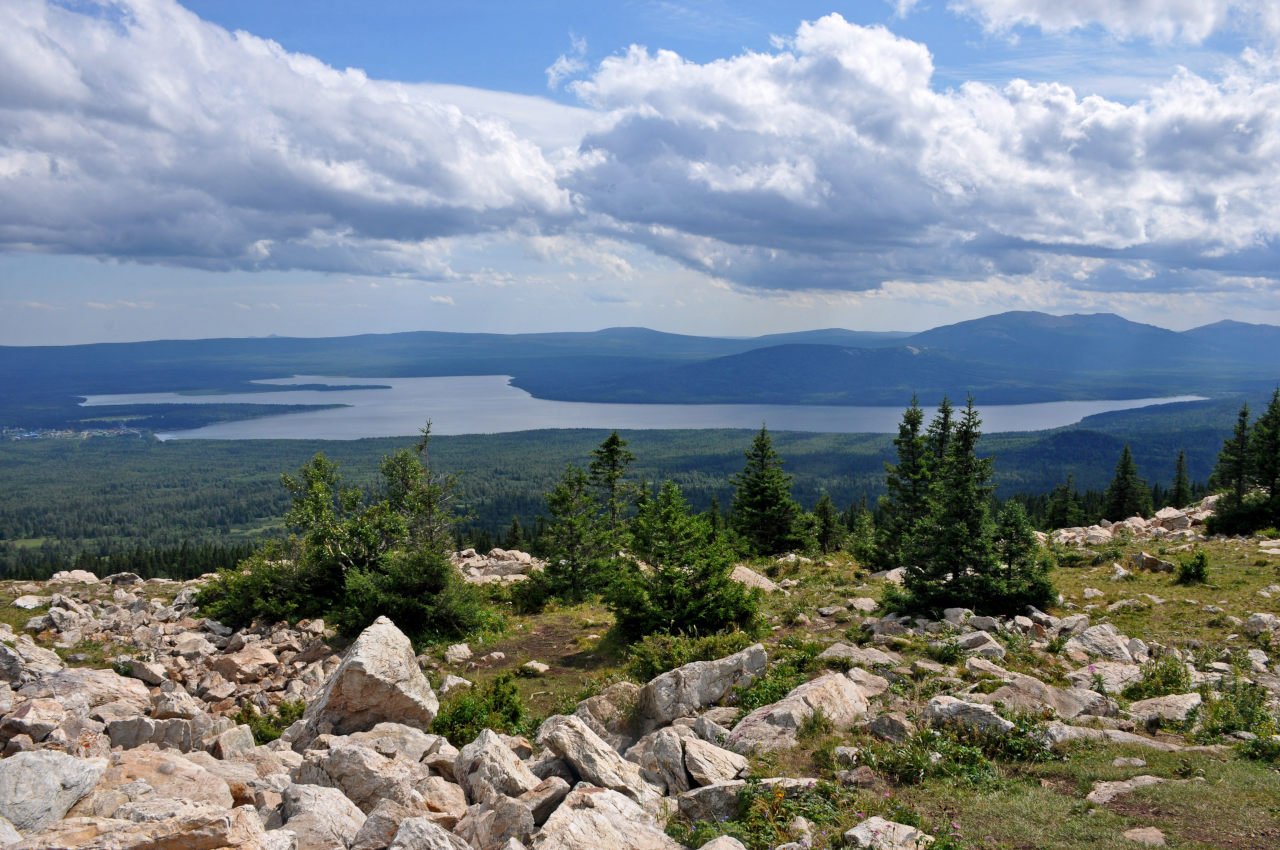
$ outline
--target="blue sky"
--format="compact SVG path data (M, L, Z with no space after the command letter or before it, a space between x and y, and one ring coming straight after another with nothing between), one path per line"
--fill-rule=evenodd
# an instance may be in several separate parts
M418 329L536 331L643 325L677 332L740 335L828 326L912 330L1009 309L1114 313L1179 329L1225 318L1279 323L1280 12L1272 0L906 0L816 4L682 0L602 2L250 2L246 0L8 0L0 12L0 276L0 345L180 337L337 334Z

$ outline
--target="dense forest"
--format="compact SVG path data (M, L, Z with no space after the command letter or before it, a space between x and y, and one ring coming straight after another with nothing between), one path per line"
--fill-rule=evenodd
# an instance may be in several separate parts
M199 572L236 562L246 545L281 532L280 518L290 502L280 474L297 470L320 449L339 466L346 481L361 487L375 483L381 458L405 446L411 438L346 441L157 441L144 437L0 442L0 570L13 575L38 575L75 565L159 573L166 554L186 545L189 554L173 568ZM1205 483L1235 420L1238 398L1099 415L1071 428L1025 434L993 434L983 438L981 453L998 457L993 480L1000 498L1021 497L1033 519L1046 517L1050 493L1070 479L1085 513L1101 516L1102 497L1124 445L1130 443L1138 467L1159 503L1162 489L1172 486L1178 453L1185 450L1190 480ZM545 510L545 497L568 464L580 462L608 433L595 430L559 430L433 438L433 457L441 471L458 473L462 541L482 548L503 541L514 518L531 534ZM885 463L894 457L891 435L844 435L777 432L772 438L793 480L793 494L802 507L812 509L824 493L842 510L863 501L872 506L883 491ZM748 430L623 432L637 458L633 473L638 481L675 481L696 511L715 503L728 508L733 492L730 477L741 469L742 452L753 436Z

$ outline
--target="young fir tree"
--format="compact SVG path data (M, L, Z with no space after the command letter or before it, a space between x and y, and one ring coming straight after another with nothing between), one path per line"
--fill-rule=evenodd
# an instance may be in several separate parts
M996 568L989 500L994 488L990 483L992 462L976 455L981 421L970 399L947 439L948 450L931 481L928 514L917 526L904 577L904 587L911 598L911 607L921 610L934 611L957 605L972 607Z
M796 525L802 511L790 494L791 478L782 471L782 462L772 445L767 429L763 425L747 452L745 469L731 478L735 488L731 511L731 523L734 530L746 543L754 554L771 555L794 549L803 543L797 534Z
M1269 511L1274 514L1280 506L1280 389L1276 389L1267 407L1251 427L1249 439L1250 481L1262 489L1269 504Z
M1185 508L1192 500L1192 489L1186 466L1186 455L1185 450L1180 450L1176 462L1174 481L1169 496L1169 505L1178 508Z
M626 448L628 444L615 430L593 452L589 467L590 482L600 494L605 519L609 533L613 539L613 546L622 546L623 515L627 498L627 487L624 479L627 468L635 459L635 455Z
M844 525L839 512L828 494L824 491L815 506L813 514L816 521L816 538L819 549L824 553L829 553L841 549L844 536Z
M927 449L927 464L932 471L939 471L945 463L948 455L950 441L955 429L954 410L948 398L944 396L933 419L928 427L925 437Z
M1226 440L1220 453L1211 480L1214 486L1226 490L1225 507L1229 510L1242 510L1248 488L1251 469L1249 447L1249 414L1248 405L1244 404L1240 409L1232 436Z
M648 567L633 562L623 567L606 594L606 604L615 615L619 631L625 638L633 639L657 632L676 634L707 634L733 628L754 629L759 611L759 594L732 580L733 553L702 516L692 515L678 487L668 480L656 495L643 501L631 526L634 552Z
M1048 503L1046 522L1049 529L1071 528L1081 526L1084 521L1084 514L1074 487L1073 476L1069 474L1066 482L1055 487L1050 495Z
M1114 477L1105 494L1105 513L1107 518L1114 522L1118 522L1133 516L1148 516L1151 512L1151 496L1149 488L1139 475L1129 447L1126 443L1117 464Z
M1018 613L1028 605L1043 607L1050 603L1055 595L1048 577L1048 568L1038 560L1038 545L1033 528L1021 504L1010 500L1002 508L997 518L995 533L995 546L999 569L986 580L983 595L991 600L992 607L1004 613Z
M525 607L536 609L552 598L570 602L580 601L604 589L613 577L612 557L615 553L610 533L602 518L600 505L594 496L587 473L579 467L568 466L558 484L545 496L550 517L539 541L546 557L547 567L521 587Z
M511 550L524 550L528 545L528 541L518 517L513 517L511 523L506 532L503 538L502 544L504 549Z
M894 442L898 460L895 465L886 464L886 494L879 500L879 520L875 527L876 543L874 561L879 570L887 570L903 567L917 524L929 514L930 466L926 457L927 445L922 431L923 413L914 395L910 405L905 411Z

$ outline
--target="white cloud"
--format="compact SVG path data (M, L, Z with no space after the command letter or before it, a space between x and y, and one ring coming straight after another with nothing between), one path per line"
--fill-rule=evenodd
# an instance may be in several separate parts
M0 150L0 248L110 256L214 268L303 268L416 273L417 246L450 236L503 230L529 218L551 223L572 214L572 204L542 149L493 113L473 113L437 95L432 87L371 80L358 70L339 71L250 34L229 32L200 20L171 0L124 0L92 6L85 14L38 0L11 0L0 7Z
M1194 273L1203 286L1219 274L1277 274L1280 214L1268 199L1280 196L1280 77L1275 66L1251 52L1215 81L1182 70L1135 105L1078 95L1067 86L1014 81L1001 87L972 83L945 92L932 89L932 59L926 47L878 27L859 27L833 15L803 26L774 53L751 53L699 65L670 52L637 48L605 60L591 77L571 85L584 102L618 117L612 128L587 136L581 161L564 179L591 212L612 223L614 238L637 241L705 273L758 289L872 289L886 281L973 280L1057 271L1047 257L1093 258L1100 268L1086 282L1095 288L1145 288ZM1111 265L1152 264L1157 284L1110 271Z
M552 90L558 89L565 80L582 72L588 67L585 58L587 50L587 43L585 39L571 33L570 37L572 49L570 54L561 54L552 65L545 70L548 88Z
M455 301L451 296L445 295L432 295L428 299L433 303L449 306L455 306Z
M950 9L974 17L989 31L1004 32L1020 27L1033 27L1047 33L1063 33L1096 25L1123 39L1143 38L1162 43L1178 41L1198 44L1234 22L1246 27L1260 25L1274 35L1277 16L1275 0L1069 0L951 0Z

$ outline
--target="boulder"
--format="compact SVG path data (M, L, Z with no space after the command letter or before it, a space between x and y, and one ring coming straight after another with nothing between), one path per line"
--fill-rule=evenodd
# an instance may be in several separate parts
M1100 781L1095 783L1091 791L1086 797L1086 801L1093 805L1105 805L1117 797L1134 791L1141 788L1163 783L1165 780L1160 777L1149 775L1140 775L1127 780L1117 781Z
M1198 693L1190 693L1162 696L1136 701L1130 704L1128 711L1135 722L1147 726L1154 726L1163 723L1181 724L1186 722L1189 716L1201 706L1203 697Z
M27 833L35 832L60 819L83 797L93 789L108 767L105 759L79 759L56 751L44 750L18 753L0 761L0 816L12 823L17 829Z
M454 761L454 775L471 803L487 803L501 796L516 797L538 786L540 781L503 741L499 735L491 730L485 728L473 742L463 747Z
M123 703L129 706L138 714L146 714L151 707L150 694L145 684L136 679L123 677L111 670L84 668L59 669L23 686L18 693L25 698L47 698L56 699L68 708L92 709L112 702Z
M447 831L427 817L413 817L401 822L388 850L474 850L465 841Z
M735 565L730 574L730 579L749 588L757 588L766 593L772 593L782 590L775 582L743 565Z
M1090 657L1121 663L1133 663L1135 659L1129 649L1129 638L1120 634L1113 624L1105 623L1087 628L1067 641L1064 649L1068 652L1081 652Z
M1006 734L1015 728L1014 724L1000 717L991 706L961 700L950 696L940 695L931 698L923 714L923 720L930 725L936 727L958 727L964 730L984 734Z
M365 814L336 788L292 784L284 790L282 810L286 826L295 833L300 850L345 850L359 832L366 819Z
M1068 680L1078 689L1091 689L1100 684L1101 688L1108 693L1119 693L1129 684L1141 680L1142 672L1140 665L1126 662L1099 661L1074 671L1067 675Z
M684 738L684 765L694 786L703 786L740 778L747 772L749 765L747 758L696 737Z
M306 708L300 732L292 743L295 750L302 751L319 733L346 734L371 728L379 722L390 721L426 730L438 710L438 700L418 665L409 639L387 618L381 617L364 630L348 650L342 661L326 683L319 697Z
M538 743L548 749L565 762L583 780L597 786L616 791L639 803L650 803L660 798L660 791L647 782L636 765L624 760L580 719L574 716L557 715L549 718L540 727L537 737Z
M304 753L303 762L294 773L294 780L301 784L315 784L337 788L362 810L367 813L373 810L381 799L389 799L411 806L424 807L426 801L416 787L428 779L430 772L426 765L401 758L389 758L364 745L343 741L333 741L329 750L313 749Z
M670 726L648 734L625 752L626 759L638 765L645 779L669 796L688 790L691 786L684 762L684 751L683 738L697 736L691 726Z
M628 748L639 738L639 731L636 727L635 716L641 688L631 682L618 682L609 686L599 693L580 702L572 713L580 718L598 735L620 753Z
M870 850L922 850L934 842L934 838L914 827L874 816L844 833L846 846Z
M621 794L604 788L581 788L570 793L550 817L532 841L532 850L607 850L611 848L625 848L629 850L683 850L682 846L666 835L658 823L637 804Z
M229 810L234 804L234 798L227 782L178 753L145 748L112 752L110 762L94 789L94 796L134 782L145 782L160 796L177 800L209 803Z
M756 644L737 653L717 660L693 662L658 676L643 687L639 695L636 712L646 731L667 725L679 717L691 716L729 696L736 687L748 685L765 670L768 656L761 644Z
M391 800L382 800L367 816L362 826L350 843L350 850L385 850L393 841L401 823L408 819L421 816L421 812Z
M490 805L477 805L470 807L454 829L454 834L465 841L473 850L500 850L511 840L523 847L536 828L530 808L508 797L500 797Z
M0 723L0 738L7 740L21 734L27 735L35 742L42 741L65 721L68 715L66 708L57 700L41 698L25 700Z
M208 666L230 681L240 683L257 682L270 675L279 666L279 660L273 652L260 644L252 644L237 651L216 657Z
M741 753L787 749L795 746L801 727L819 711L835 729L846 730L864 719L869 711L869 703L861 689L845 674L831 673L800 685L778 702L758 708L740 721L732 730L726 743L729 748Z
M878 667L893 667L902 663L902 657L894 652L886 651L873 647L863 647L842 643L836 643L829 646L820 653L818 657L825 660L835 659L846 662L849 667L871 668Z
M76 817L65 820L7 850L163 850L273 850L276 846L264 831L257 813L249 806L227 810L212 806L195 806L171 818L155 821L133 822L121 819Z

